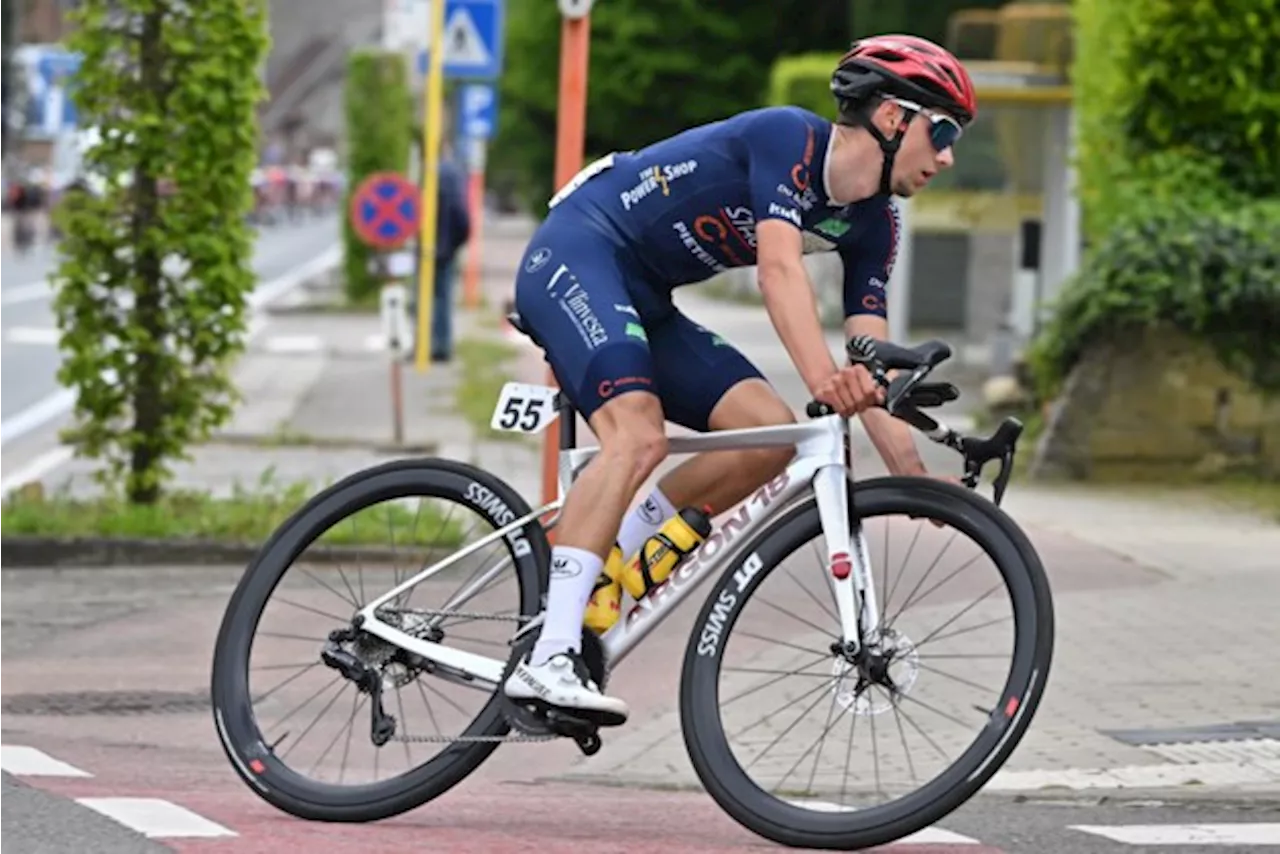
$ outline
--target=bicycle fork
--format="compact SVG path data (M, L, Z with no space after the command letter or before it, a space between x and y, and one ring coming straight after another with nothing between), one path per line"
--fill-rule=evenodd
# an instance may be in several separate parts
M827 578L836 602L845 652L850 655L857 653L868 639L874 640L880 621L877 601L873 585L870 558L861 524L857 519L851 527L848 509L847 468L841 464L826 464L817 469L813 481L821 525L827 544Z

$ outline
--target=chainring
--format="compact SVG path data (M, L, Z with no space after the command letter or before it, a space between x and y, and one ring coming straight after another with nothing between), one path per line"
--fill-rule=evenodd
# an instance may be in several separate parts
M523 734L534 736L558 736L556 732L552 730L541 713L532 708L505 696L500 684L498 691L500 707L513 728ZM608 669L604 647L599 637L592 631L584 627L582 633L581 652L589 673L601 691L605 689L608 673ZM527 636L516 643L502 676L502 685L509 678L516 666L531 650L541 632L529 632Z

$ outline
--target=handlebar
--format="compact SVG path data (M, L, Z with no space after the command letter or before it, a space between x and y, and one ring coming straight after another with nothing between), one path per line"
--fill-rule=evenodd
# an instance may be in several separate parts
M965 461L962 483L974 490L986 464L998 460L1001 468L993 481L993 501L999 506L1012 474L1012 464L1023 425L1017 418L1007 417L988 438L962 435L939 420L921 411L955 400L960 396L959 390L949 382L923 382L929 373L951 355L951 348L943 341L932 339L914 347L907 347L861 335L850 340L846 347L851 363L864 365L878 384L886 391L884 403L878 406L923 432L927 437L960 453ZM835 414L835 409L822 401L812 400L806 407L806 413L811 419ZM900 371L891 381L888 377L888 371Z

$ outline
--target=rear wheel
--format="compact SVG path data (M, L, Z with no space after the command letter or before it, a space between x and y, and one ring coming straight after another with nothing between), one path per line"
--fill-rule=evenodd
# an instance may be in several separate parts
M883 478L850 485L850 525L860 524L868 550L882 625L857 655L842 651L815 498L800 504L761 533L722 576L696 620L684 664L681 687L681 722L693 767L710 794L729 815L760 836L791 846L846 850L887 844L931 825L964 803L1003 765L1025 732L1043 693L1052 655L1053 611L1048 581L1031 543L1001 509L966 489L939 481L910 478ZM929 554L961 536L976 546L977 556L955 568L940 568L942 552L925 569L889 575L890 554ZM978 578L968 570L983 556L994 566L988 579ZM771 772L780 779L768 788L754 779ZM900 744L908 756L895 761L886 749ZM870 779L849 783L854 766ZM836 770L817 770L824 756ZM1000 615L998 598L1006 600L1008 616ZM926 755L910 755L910 742ZM959 643L944 653L942 641Z
M503 741L511 738L499 686L482 685L359 630L351 621L358 609L423 569L531 511L525 501L504 481L472 466L443 459L397 461L359 472L318 494L275 532L245 573L229 602L216 643L212 674L213 708L218 735L236 771L260 797L288 813L311 820L361 822L397 815L439 796L466 777ZM403 592L379 609L380 617L410 634L508 662L511 637L538 612L551 549L537 519ZM342 560L306 560L308 547L352 540L377 546L349 546ZM427 709L415 720L405 713L419 699ZM322 728L321 718L330 713L345 724ZM397 532L395 523L412 521L412 532ZM378 697L386 709L381 721L373 712ZM398 765L404 769L382 780L381 773ZM275 632L262 626L278 615Z

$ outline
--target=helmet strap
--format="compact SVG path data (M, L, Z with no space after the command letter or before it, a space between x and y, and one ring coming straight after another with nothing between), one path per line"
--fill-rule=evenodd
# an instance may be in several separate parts
M913 114L908 112L904 125L897 130L892 138L885 136L871 120L871 115L880 102L874 100L862 109L854 110L849 117L857 124L863 127L877 140L884 156L879 189L879 194L886 195L891 194L891 177L896 154L900 147Z

